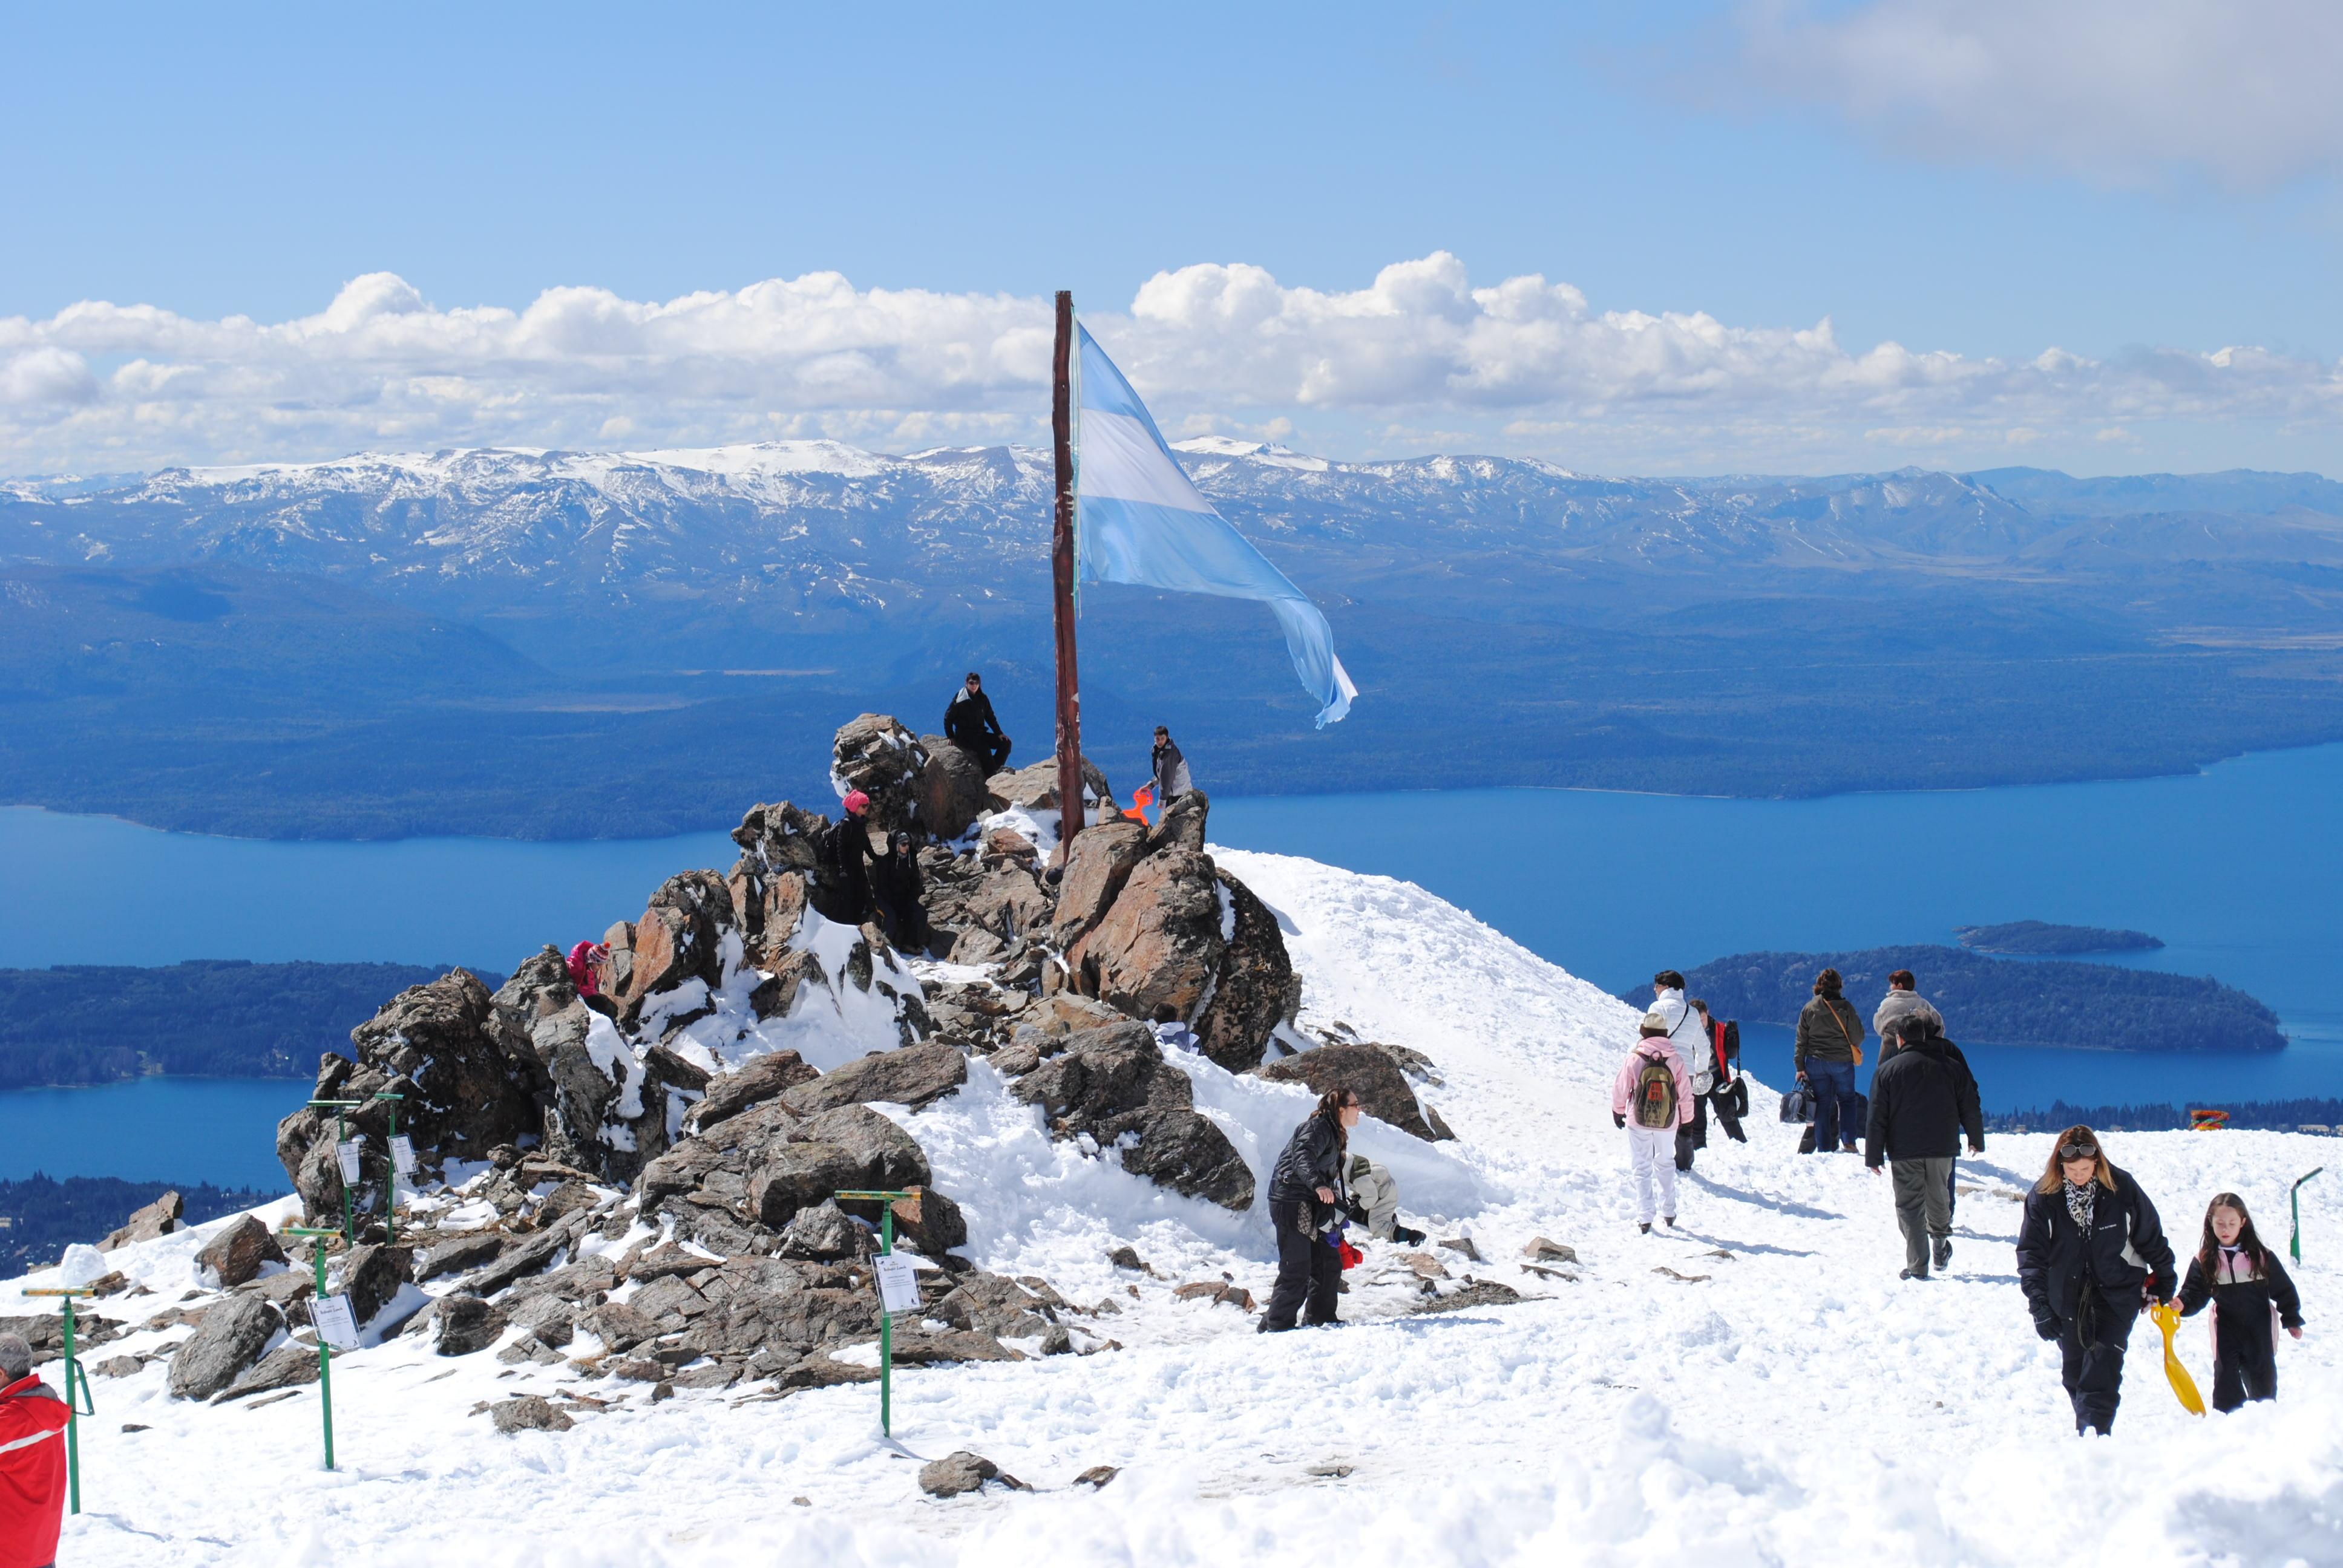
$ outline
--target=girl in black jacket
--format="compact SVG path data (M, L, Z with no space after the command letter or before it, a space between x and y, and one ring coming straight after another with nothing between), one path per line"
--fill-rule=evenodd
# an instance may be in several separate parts
M2063 1382L2073 1405L2077 1429L2109 1432L2119 1399L2123 1359L2129 1333L2147 1296L2167 1302L2174 1294L2176 1264L2153 1203L2129 1175L2110 1164L2091 1128L2077 1125L2060 1135L2041 1179L2026 1199L2016 1255L2019 1279L2040 1337L2060 1344Z
M1363 1114L1356 1095L1339 1088L1322 1094L1313 1114L1297 1127L1272 1172L1268 1204L1279 1250L1279 1271L1259 1332L1292 1330L1307 1297L1306 1322L1313 1325L1335 1322L1342 1257L1325 1231L1341 1210L1342 1169L1348 1130L1357 1124Z
M2278 1258L2260 1242L2241 1198L2224 1191L2212 1200L2206 1215L2199 1251L2192 1261L2179 1297L2184 1317L2213 1305L2214 1408L2229 1412L2249 1400L2273 1400L2276 1389L2274 1319L2299 1340L2303 1322L2298 1294Z

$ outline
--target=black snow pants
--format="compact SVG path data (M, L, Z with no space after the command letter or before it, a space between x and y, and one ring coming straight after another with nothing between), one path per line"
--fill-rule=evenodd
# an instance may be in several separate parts
M1342 1269L1340 1253L1320 1233L1305 1233L1299 1227L1308 1222L1313 1205L1309 1199L1272 1201L1269 1209L1279 1248L1279 1270L1262 1327L1266 1332L1292 1329L1307 1301L1303 1322L1314 1325L1335 1322Z
M2275 1340L2269 1313L2261 1312L2258 1322L2232 1323L2228 1318L2217 1316L2212 1402L2217 1411L2232 1412L2248 1401L2274 1400L2276 1396Z
M2101 1293L2096 1307L2093 1342L2085 1343L2082 1337L2083 1323L2073 1318L2061 1321L2058 1342L2062 1358L2062 1381L2073 1404L2078 1435L2087 1429L2109 1434L2119 1401L2123 1365L2128 1338L2139 1311L2136 1292L2121 1302Z

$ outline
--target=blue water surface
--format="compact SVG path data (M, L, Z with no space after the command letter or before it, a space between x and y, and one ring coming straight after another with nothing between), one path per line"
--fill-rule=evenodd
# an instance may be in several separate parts
M21 1180L38 1172L60 1180L72 1176L103 1176L285 1191L289 1183L273 1151L277 1122L301 1107L311 1091L307 1081L148 1077L124 1082L81 1088L43 1088L0 1092L0 1180Z

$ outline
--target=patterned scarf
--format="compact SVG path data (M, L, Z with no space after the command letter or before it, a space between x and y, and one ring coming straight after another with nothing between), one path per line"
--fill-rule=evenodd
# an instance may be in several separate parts
M2078 1186L2071 1181L2065 1181L2065 1198L2068 1211L2078 1228L2087 1232L2090 1230L2095 1202L2096 1180Z

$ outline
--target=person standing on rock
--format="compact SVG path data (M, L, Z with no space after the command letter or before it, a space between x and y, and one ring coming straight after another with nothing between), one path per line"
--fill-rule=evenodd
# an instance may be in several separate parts
M877 917L889 940L901 951L924 954L930 938L922 903L923 881L910 832L899 829L890 836L888 853L872 857L870 880Z
M1355 1093L1336 1088L1322 1094L1312 1114L1295 1129L1272 1171L1268 1205L1279 1248L1279 1269L1269 1303L1257 1332L1272 1332L1293 1329L1298 1316L1311 1326L1334 1324L1342 1269L1341 1254L1327 1232L1339 1222L1344 1203L1342 1174L1348 1131L1363 1115Z
M1639 1039L1614 1079L1612 1105L1614 1125L1626 1131L1640 1231L1649 1233L1655 1212L1654 1185L1657 1189L1657 1211L1672 1229L1675 1223L1677 1171L1674 1159L1679 1130L1690 1121L1693 1095L1684 1065L1669 1038L1670 1021L1655 1010L1643 1017Z
M1794 1063L1798 1080L1808 1085L1815 1099L1814 1152L1857 1151L1855 1110L1856 1096L1855 1070L1863 1060L1861 1043L1865 1032L1859 1013L1843 997L1843 978L1835 968L1825 968L1816 977L1813 997L1802 1010L1795 1031Z
M2043 1175L2026 1200L2016 1253L2018 1277L2039 1337L2060 1345L2063 1382L2072 1403L2077 1432L2109 1433L2119 1401L2123 1362L2129 1334L2146 1297L2169 1302L2176 1292L2176 1263L2153 1203L2133 1178L2109 1162L2094 1130L2078 1124L2059 1135Z
M1168 809L1173 800L1194 788L1182 754L1172 739L1168 728L1159 725L1154 729L1151 756L1151 774L1159 809Z
M1002 770L1011 751L1011 741L1002 731L989 699L982 689L980 675L973 670L966 675L964 686L949 703L944 726L945 737L979 762L987 779Z
M1928 1029L1930 1016L1910 1011L1891 1020L1871 1092L1865 1153L1867 1167L1877 1175L1885 1161L1892 1160L1894 1201L1907 1255L1901 1279L1923 1281L1949 1265L1952 1169L1965 1129L1972 1156L1982 1154L1985 1136L1979 1092L1965 1060L1942 1035Z
M68 1462L65 1434L71 1413L57 1393L32 1373L32 1351L22 1336L0 1333L0 1568L52 1568L56 1553L67 1492Z
M820 848L820 897L816 905L825 918L842 924L860 925L870 915L869 863L874 857L866 819L870 801L866 792L853 789L843 799L840 819L830 829Z
M1916 980L1912 970L1898 969L1888 976L1889 990L1875 1011L1872 1029L1882 1043L1881 1066L1885 1065L1895 1048L1890 1046L1890 1027L1897 1019L1916 1015L1933 1020L1940 1037L1945 1026L1941 1015L1934 1006L1916 992Z

